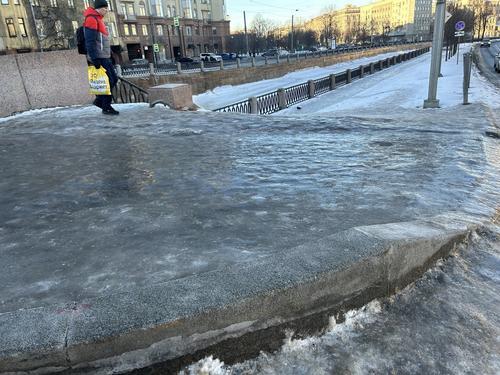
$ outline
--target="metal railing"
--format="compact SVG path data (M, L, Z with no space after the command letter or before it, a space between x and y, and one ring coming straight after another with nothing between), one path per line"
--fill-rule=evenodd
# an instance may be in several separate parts
M223 107L214 110L214 112L233 112L257 114L271 114L287 108L297 103L305 101L314 97L328 92L334 90L339 86L347 85L354 80L358 80L368 75L419 56L430 51L430 47L425 47L420 49L393 56L367 65L362 65L355 69L348 69L343 72L334 74L324 77L281 89L242 101Z
M260 56L255 57L242 57L237 59L223 60L223 64L216 62L204 62L204 67L202 68L200 60L186 63L180 63L180 67L176 62L163 61L156 64L133 64L120 66L124 77L144 77L152 75L161 75L184 74L206 72L228 69L234 69L242 67L252 67L267 66L271 64L283 64L306 59L340 55L355 52L386 47L394 47L412 44L418 44L416 43L396 43L388 44L384 43L361 46L354 46L339 48L334 50L330 50L311 52L299 52L281 56L264 57Z
M118 77L118 81L112 91L113 98L115 103L148 103L149 99L148 92L131 82L121 77Z

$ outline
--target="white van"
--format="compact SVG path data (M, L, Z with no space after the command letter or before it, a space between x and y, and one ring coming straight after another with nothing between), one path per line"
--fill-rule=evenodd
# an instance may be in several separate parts
M200 60L207 62L220 62L222 59L222 57L213 53L201 53L200 56Z

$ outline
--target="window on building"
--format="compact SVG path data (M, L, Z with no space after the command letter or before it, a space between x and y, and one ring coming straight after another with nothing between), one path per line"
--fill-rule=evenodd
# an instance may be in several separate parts
M131 31L131 35L132 35L136 36L137 34L137 26L135 24L131 24L130 27Z
M192 34L192 27L190 26L186 26L186 35L191 36Z
M128 15L135 15L134 5L133 3L129 3L127 4L126 13Z
M78 22L73 20L72 23L72 27L74 32L76 32L76 30L77 30L79 26L78 27Z
M14 5L20 5L20 0L13 0Z
M212 29L212 33L213 35L217 35L217 30L214 26Z
M57 0L50 0L50 6L53 7L57 7Z
M31 2L33 6L40 6L39 0L32 0L32 2Z
M111 22L109 23L110 29L111 38L112 37L118 37L117 29L116 26L115 22Z
M174 6L172 6L172 16L175 17L177 16L176 9L176 7Z
M15 21L11 18L6 18L6 23L9 35L9 37L15 37L17 36L15 27L14 22Z
M171 7L169 6L167 6L167 18L173 17L172 16Z
M83 0L85 10L86 9L90 7L90 5L89 0Z
M68 7L73 8L75 7L74 2L74 0L68 0Z
M58 37L61 37L63 33L62 32L62 22L60 20L56 20L55 23L55 29Z
M146 8L144 2L141 1L139 4L139 15L142 16L146 16Z
M129 26L130 25L126 24L124 26L124 34L125 36L129 36L130 35L130 31Z
M4 5L9 5L9 0L1 0L1 4Z
M28 37L27 32L24 20L23 18L18 18L18 24L20 32L20 35L23 37Z
M44 25L42 20L38 19L35 20L35 24L37 31L38 35L41 37L45 37L45 30Z
M162 3L161 2L160 0L157 0L155 4L154 5L155 10L156 14L155 15L159 17L163 17L164 16Z
M163 34L163 29L162 25L156 25L156 32L158 36L162 36Z
M196 35L200 35L200 28L199 27L195 27L195 33Z
M194 8L193 11L193 18L197 19L198 17L198 12L196 8Z
M148 34L148 29L147 25L142 25L142 35L147 36Z

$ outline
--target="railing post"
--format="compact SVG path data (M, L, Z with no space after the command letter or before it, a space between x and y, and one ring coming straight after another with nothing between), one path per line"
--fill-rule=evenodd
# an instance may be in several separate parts
M351 83L352 79L352 74L351 69L347 69L346 72L346 84L347 84Z
M251 64L252 67L255 67L255 57L252 57Z
M309 99L313 98L315 94L315 84L314 80L308 80L308 95Z
M238 70L241 66L241 63L240 58L237 58L236 60Z
M250 109L250 113L253 114L258 114L258 105L257 98L255 97L250 97L249 99Z
M280 64L280 58L278 54L276 57L276 64Z
M265 56L265 65L268 65L268 58L269 57Z
M361 64L359 68L360 70L360 76L358 77L363 78L364 74L364 66L362 65Z
M121 66L122 65L117 64L115 67L116 72L118 77L122 77L123 73Z
M300 60L299 59L299 55L296 51L295 53L296 61Z
M330 89L331 91L336 89L336 75L334 74L330 74Z
M219 63L220 67L220 70L224 70L224 64L222 58L220 61L220 65Z
M286 56L287 62L289 65L290 63L290 56L288 55Z
M286 109L287 107L286 94L285 89L281 88L277 90L278 98L278 106L280 110Z
M200 69L203 74L205 71L204 61L202 60L200 60Z
M393 56L392 60L393 58L393 65L396 65L397 64L396 57L397 56Z
M180 74L182 73L182 67L180 62L177 62L177 73Z
M153 63L149 63L149 67L150 75L153 76L155 75L155 68Z
M375 65L372 61L372 63L370 63L370 74L374 74L375 70Z

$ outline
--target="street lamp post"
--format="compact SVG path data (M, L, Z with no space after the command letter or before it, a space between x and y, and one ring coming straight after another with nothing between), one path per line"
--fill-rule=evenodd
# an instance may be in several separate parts
M291 52L293 52L295 51L294 44L294 13L292 13L291 31ZM296 9L295 8L295 12L297 12L300 10Z
M432 46L431 63L429 81L428 98L424 101L423 108L439 108L439 101L437 98L437 88L442 56L443 41L445 20L446 0L437 0L435 16L435 22L433 40Z

